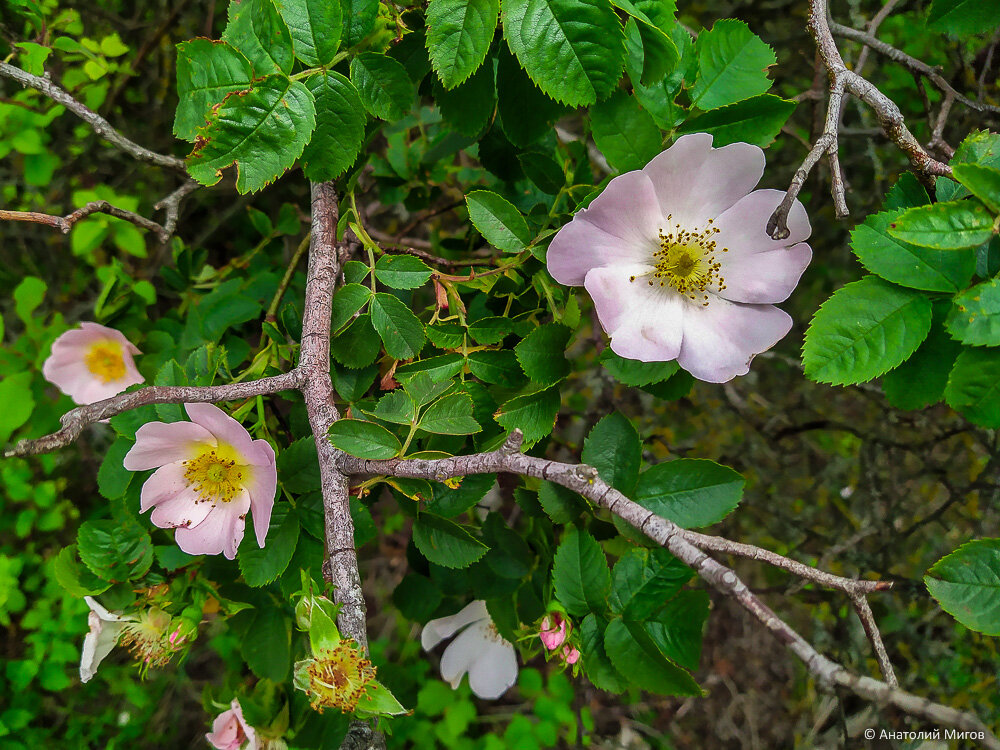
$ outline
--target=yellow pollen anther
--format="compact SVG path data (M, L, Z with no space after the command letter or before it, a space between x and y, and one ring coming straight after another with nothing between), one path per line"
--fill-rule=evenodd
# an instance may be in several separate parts
M236 464L235 460L220 457L215 449L209 449L195 458L183 462L185 467L184 477L187 483L200 497L203 502L217 501L230 502L244 487L244 467Z
M111 341L101 341L91 346L84 357L84 361L89 371L105 384L122 378L126 374L126 369L122 351L122 347L119 343Z
M727 288L720 273L722 265L714 258L719 249L712 236L720 231L718 227L709 226L703 230L687 230L676 224L673 230L659 230L660 249L653 254L652 264L654 269L647 279L648 286L669 286L693 301L700 301L705 307L709 302L708 290L719 291ZM721 252L728 252L728 248L721 248ZM630 281L635 281L636 277L631 275Z

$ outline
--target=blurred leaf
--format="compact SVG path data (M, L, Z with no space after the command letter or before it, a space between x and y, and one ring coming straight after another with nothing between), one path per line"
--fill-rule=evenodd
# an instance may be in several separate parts
M994 28L1000 24L1000 5L994 0L933 0L928 15L928 28L961 36L977 34Z

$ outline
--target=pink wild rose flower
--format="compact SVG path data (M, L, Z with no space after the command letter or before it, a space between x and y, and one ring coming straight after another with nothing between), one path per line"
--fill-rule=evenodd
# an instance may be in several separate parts
M557 611L543 617L539 634L539 637L546 649L551 651L559 648L565 641L567 637L567 620Z
M133 355L142 353L120 331L90 322L82 322L79 328L65 332L53 342L51 353L44 363L42 369L44 378L56 386L76 403L81 405L93 403L116 395L132 385L145 382L134 363Z
M175 540L182 550L193 555L223 553L232 560L244 535L246 513L252 512L258 546L264 547L274 500L277 480L274 449L264 440L252 440L245 427L212 404L185 404L190 422L152 422L142 425L136 433L136 443L124 457L124 467L132 472L157 468L141 489L141 512L152 509L151 522L161 528L176 528Z
M613 178L603 192L557 233L548 250L547 269L560 284L584 286L594 302L601 325L610 336L610 348L620 356L645 362L674 360L698 380L721 383L748 372L752 357L769 349L790 331L792 319L772 304L787 300L811 258L811 248L804 242L812 231L803 205L795 200L788 217L789 238L771 240L764 227L785 194L777 190L754 190L764 171L765 156L759 147L740 142L713 149L711 134L690 134L682 137L642 168Z
M238 699L233 698L230 709L219 714L214 720L211 733L205 735L208 742L217 750L257 750L259 745L255 730L245 722Z

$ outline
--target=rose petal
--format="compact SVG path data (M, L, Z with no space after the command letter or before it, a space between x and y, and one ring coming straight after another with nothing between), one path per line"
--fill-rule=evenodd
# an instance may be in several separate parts
M707 307L688 305L684 313L683 339L678 363L694 377L707 382L723 383L748 372L750 360L756 355L770 348L789 332L793 320L786 313L771 305L744 305L713 297Z
M726 288L716 292L720 296L733 302L748 303L776 303L785 301L791 294L812 258L811 248L804 242L788 247L782 246L728 260L722 272Z
M244 469L247 475L245 487L250 497L255 534L259 547L264 548L274 502L277 483L277 478L274 449L264 440L254 440L251 447L255 453L255 464Z
M479 620L458 634L446 648L442 656L440 664L440 671L442 678L450 684L453 689L457 689L464 674L468 672L473 663L480 657L488 639L485 628L489 627L489 620Z
M124 468L130 471L141 471L193 458L207 447L213 447L217 444L213 435L202 426L189 422L150 422L141 426L136 433L136 442L123 459Z
M120 331L91 322L81 321L80 323L81 329L89 334L100 336L102 338L114 340L123 345L127 353L132 355L141 354L141 351L124 336Z
M216 506L215 502L202 500L192 489L185 487L182 491L171 497L162 499L157 503L150 516L150 522L159 528L194 527L203 522ZM170 467L163 467L160 471Z
M682 136L668 149L655 157L641 170L651 178L663 215L671 214L673 222L689 229L699 228L704 229L708 219L716 217L752 190L763 175L765 160L763 151L756 146L744 143L735 143L716 149L711 149L712 135L700 133Z
M513 646L505 640L491 640L481 647L479 658L472 662L468 670L470 687L473 693L482 699L494 700L500 697L516 682L518 671L516 656Z
M424 650L431 650L442 640L450 637L459 629L475 621L490 618L484 600L475 600L453 615L429 621L424 627L421 634L421 642Z
M183 551L193 555L224 553L228 559L235 559L236 551L244 533L245 515L249 509L250 503L248 495L244 490L228 503L218 503L199 525L192 527L179 527L175 532L175 541Z
M178 462L159 467L143 484L140 495L140 512L145 512L154 506L172 499L182 493L191 492L185 474L186 468L182 463Z
M259 455L252 447L252 440L247 430L236 420L214 405L207 403L193 403L184 405L188 415L193 422L199 424L215 436L219 443L227 444L237 451L245 460L248 455ZM241 463L250 463L247 459Z

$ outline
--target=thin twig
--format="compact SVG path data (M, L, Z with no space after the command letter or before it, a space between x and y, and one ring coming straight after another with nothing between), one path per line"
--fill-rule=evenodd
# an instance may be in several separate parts
M75 99L67 92L46 78L36 76L8 63L0 61L0 76L6 77L37 90L68 109L89 125L93 131L110 143L140 161L186 173L185 162L178 158L157 153L137 144L124 136L102 117Z
M851 594L851 601L875 654L876 660L887 684L892 687L898 687L898 681L867 598L862 594Z
M57 228L65 234L70 232L75 224L81 220L95 213L104 213L129 222L145 230L155 233L161 243L165 243L169 238L169 233L166 228L138 214L116 207L104 200L99 200L88 203L63 217L35 212L28 212L0 210L0 220L37 223Z
M159 201L154 206L154 210L161 210L165 209L166 213L164 224L164 228L170 236L173 234L176 228L179 215L180 205L186 196L201 187L200 183L189 179L183 183L180 187Z
M282 298L289 287L295 271L305 251L309 249L311 232L301 241L293 255L266 312L265 320L272 323L276 321L276 314Z
M879 10L869 23L866 30L869 35L874 36L878 28L885 19L892 11L899 0L887 0L883 7ZM870 52L870 48L866 45L861 51L853 68L859 75L862 74Z

